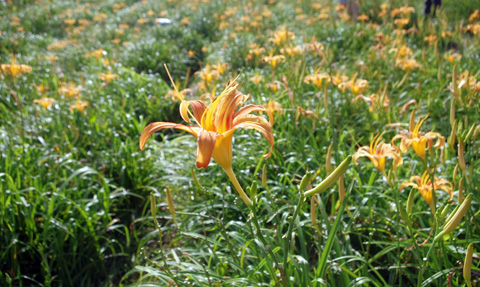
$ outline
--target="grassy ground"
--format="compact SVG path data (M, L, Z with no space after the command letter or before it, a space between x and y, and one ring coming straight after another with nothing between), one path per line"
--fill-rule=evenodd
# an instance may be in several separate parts
M464 259L469 243L478 249L479 238L480 88L480 15L476 1L446 1L435 17L423 15L420 1L360 1L358 21L332 1L115 1L19 1L0 1L0 222L0 286L400 286L462 286L467 283ZM233 169L242 186L256 202L253 210L244 205L222 168L213 161L207 169L195 169L197 142L190 134L169 129L157 133L141 152L137 142L146 125L155 121L183 123L164 64L168 67L177 86L188 100L202 98L207 104L238 74L240 92L251 95L247 103L267 106L274 115L273 133L275 140L272 157L263 159L269 148L267 141L256 131L239 129L234 134ZM316 186L350 154L356 160L347 170L341 182L305 200L298 184L309 171L308 189ZM422 147L400 150L402 138L392 139L428 115L418 135L411 129L407 135L433 142L423 157ZM361 146L369 146L372 136L382 133L384 151L379 141L364 149L367 154L377 152L376 158L357 158ZM445 227L451 215L459 220L449 234L435 238ZM478 281L478 253L473 253L472 282ZM170 188L176 213L169 212L166 188ZM454 208L472 199L462 218ZM432 187L432 181L416 182L414 177L424 175L438 179ZM11 59L22 65L18 74L12 73ZM157 18L169 18L170 24L155 23ZM347 192L344 201L339 190Z

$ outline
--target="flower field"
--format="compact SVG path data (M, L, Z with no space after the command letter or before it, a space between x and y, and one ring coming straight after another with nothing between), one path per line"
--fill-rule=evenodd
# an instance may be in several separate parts
M480 281L480 8L478 1L446 1L425 15L423 1L359 0L343 5L336 1L144 0L63 1L59 0L2 0L0 10L0 286L477 286Z

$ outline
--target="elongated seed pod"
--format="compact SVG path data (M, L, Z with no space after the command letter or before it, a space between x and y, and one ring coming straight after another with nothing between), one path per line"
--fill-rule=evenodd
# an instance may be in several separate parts
M465 199L453 216L451 218L445 225L442 231L436 236L434 240L436 240L453 231L458 225L468 210L470 206L472 199L472 194L469 194Z
M458 149L458 161L459 167L462 171L465 176L466 174L466 165L464 155L464 145L463 140L459 140Z
M330 145L328 149L326 159L325 166L327 174L328 176L333 170L333 168L331 162L332 153L333 145Z
M458 200L459 204L462 204L464 199L463 194L464 182L464 178L462 177L459 183L458 188Z
M333 172L318 185L314 188L307 191L304 194L306 197L314 195L318 193L320 193L326 190L336 182L341 175L343 175L349 166L352 160L352 156L350 154Z
M473 249L473 245L471 242L468 246L464 262L463 272L463 276L465 280L467 285L470 287L472 286L471 281L471 269L472 265Z
M170 189L167 186L166 188L166 194L168 206L169 212L170 213L175 224L177 224L175 213L175 210L173 200Z

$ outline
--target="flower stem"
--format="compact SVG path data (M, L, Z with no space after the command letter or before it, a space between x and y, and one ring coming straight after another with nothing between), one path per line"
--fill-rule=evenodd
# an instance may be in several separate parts
M244 202L248 207L252 207L252 203L251 201L239 183L231 167L227 167L229 168L224 169L228 176L230 180L241 197Z

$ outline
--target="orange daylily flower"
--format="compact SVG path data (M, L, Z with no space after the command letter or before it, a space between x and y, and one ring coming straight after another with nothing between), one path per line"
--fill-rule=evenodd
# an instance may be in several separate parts
M81 101L77 100L75 104L70 105L69 109L72 113L74 110L78 110L79 112L84 113L84 111L85 107L89 106L89 102L87 101Z
M197 156L196 164L198 168L206 168L212 158L224 169L245 203L250 207L252 204L248 197L243 191L238 183L232 169L232 141L234 131L239 128L255 129L261 133L267 140L270 144L271 148L269 152L263 157L267 158L271 156L274 140L272 131L273 117L269 110L259 105L248 105L236 110L250 97L241 93L237 90L238 84L235 79L229 83L223 92L208 106L203 102L199 100L188 101L182 100L175 85L173 85L180 101L180 115L187 123L191 123L192 117L198 126L190 126L168 122L155 122L148 125L143 131L140 137L139 146L143 150L146 143L150 136L155 132L162 129L171 128L175 128L188 132L196 137L198 141ZM268 122L264 117L249 114L254 111L266 112L269 118Z
M116 74L112 74L109 70L108 73L99 73L97 77L103 81L107 83L109 83L113 80L117 79L120 77Z
M43 97L45 98L37 99L33 100L33 103L37 104L43 107L43 108L48 109L55 101L55 99L46 97Z
M424 119L420 118L418 122L414 126L415 111L413 110L412 112L409 131L405 131L402 133L397 135L392 138L392 145L396 139L401 139L400 147L401 153L406 153L409 147L412 146L417 155L421 158L424 159L426 155L426 151L432 148L432 147L437 148L443 147L445 143L445 138L441 134L433 132L429 132L424 135L422 133L419 129L428 116L428 114ZM433 146L433 140L437 137L437 143Z
M16 59L15 57L11 57L11 63L9 64L4 64L0 65L0 71L5 74L7 73L12 75L13 78L15 78L19 75L23 73L31 73L32 71L32 67L28 65L18 64L17 65Z
M365 146L361 147L353 154L352 158L354 163L358 165L357 160L360 157L366 157L370 159L373 163L375 167L379 170L387 177L385 170L385 158L389 157L393 159L394 167L396 168L403 164L403 160L397 147L393 145L380 142L382 138L382 134L375 136L373 136L369 146Z
M434 213L435 207L433 198L434 194L433 191L438 189L443 190L449 194L450 196L449 200L451 200L453 195L453 185L448 180L442 179L435 177L433 181L433 186L432 181L429 177L428 171L425 171L422 176L414 176L410 177L409 181L405 181L401 184L400 189L401 190L408 186L412 187L416 189L420 192L422 196L429 205Z
M308 84L312 83L315 84L316 87L320 89L323 85L324 83L326 84L330 82L331 80L330 75L327 73L318 73L318 69L311 75L307 75L304 80L305 83Z

